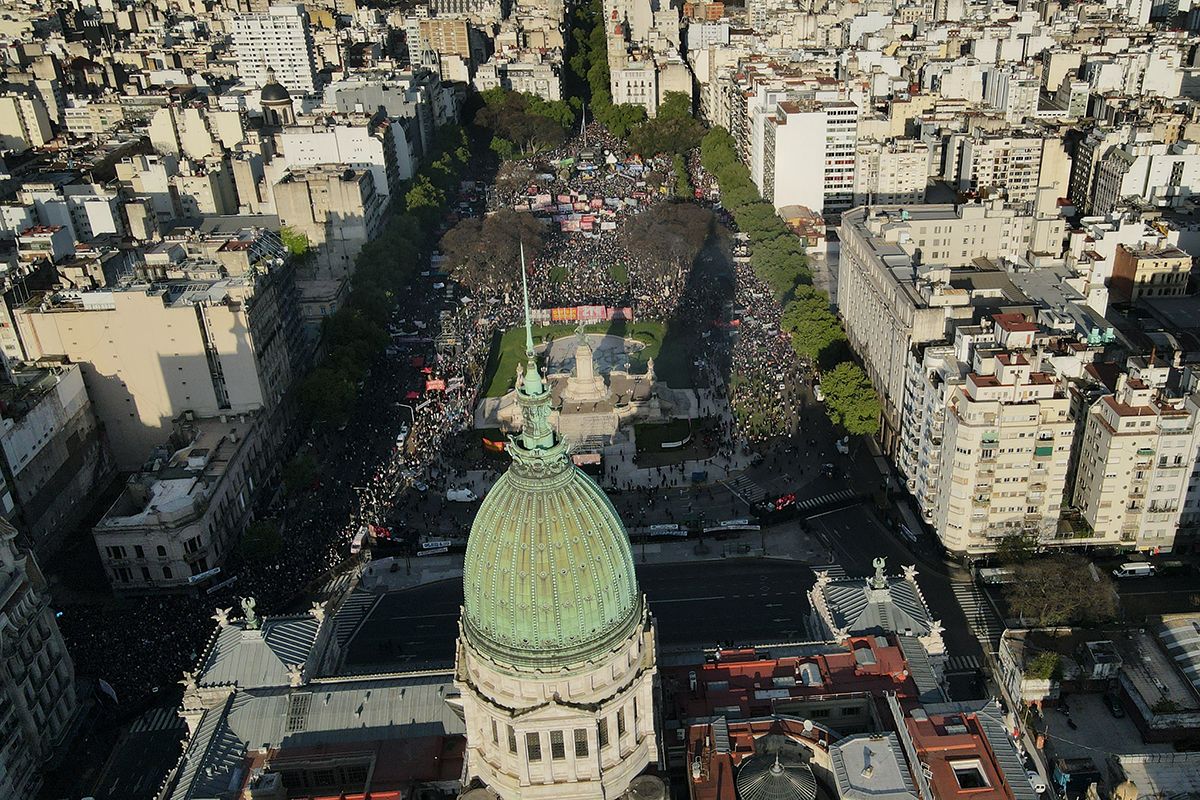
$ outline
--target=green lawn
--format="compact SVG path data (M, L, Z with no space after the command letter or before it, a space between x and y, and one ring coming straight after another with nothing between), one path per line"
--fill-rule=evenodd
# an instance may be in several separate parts
M664 442L678 442L687 439L691 431L690 421L685 419L675 419L662 423L639 423L634 425L636 446L638 453L650 451L655 452L660 451Z
M689 374L685 355L675 352L676 348L670 347L664 352L662 346L668 332L662 323L649 321L630 324L624 320L588 326L588 333L621 335L644 343L646 348L630 357L633 373L645 373L647 359L654 358L657 376L673 387L687 387ZM496 336L489 356L484 381L486 398L502 396L515 386L516 365L524 359L524 327L518 327ZM533 333L535 344L572 335L577 327L573 323L534 326Z
M700 418L693 420L674 419L664 423L635 423L634 430L638 465L642 467L653 467L681 463L685 461L711 458L714 451L705 443L713 439L707 435L716 432L716 421L711 418ZM662 449L663 442L677 442L687 439L690 431L692 438L685 446L669 449Z

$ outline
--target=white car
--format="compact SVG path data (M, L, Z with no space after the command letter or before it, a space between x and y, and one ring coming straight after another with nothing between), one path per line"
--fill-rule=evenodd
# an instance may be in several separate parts
M446 491L446 499L453 502L473 502L479 499L478 495L468 488L451 488Z

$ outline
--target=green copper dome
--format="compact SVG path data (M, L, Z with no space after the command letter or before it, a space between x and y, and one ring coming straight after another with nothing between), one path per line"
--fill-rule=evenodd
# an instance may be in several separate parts
M463 631L474 648L501 664L518 667L551 669L571 665L604 652L631 633L641 618L642 609L628 537L615 508L596 483L571 463L565 442L557 439L550 425L550 390L538 372L527 321L527 368L518 381L517 395L524 421L521 436L506 447L514 462L486 496L472 527L465 556Z

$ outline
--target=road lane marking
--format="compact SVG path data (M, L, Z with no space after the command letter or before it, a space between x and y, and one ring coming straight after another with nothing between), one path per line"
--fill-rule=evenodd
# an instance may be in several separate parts
M667 599L651 600L651 604L661 604L683 602L692 602L727 599L724 596L707 596L703 597L694 597Z

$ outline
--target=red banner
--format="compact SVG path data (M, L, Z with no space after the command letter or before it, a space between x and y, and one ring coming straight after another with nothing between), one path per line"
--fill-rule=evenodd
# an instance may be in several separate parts
M425 387L426 391L445 391L445 381L441 379L430 379L426 381Z
M482 440L483 447L487 450L494 452L503 452L506 444L502 441L494 441L484 437Z

